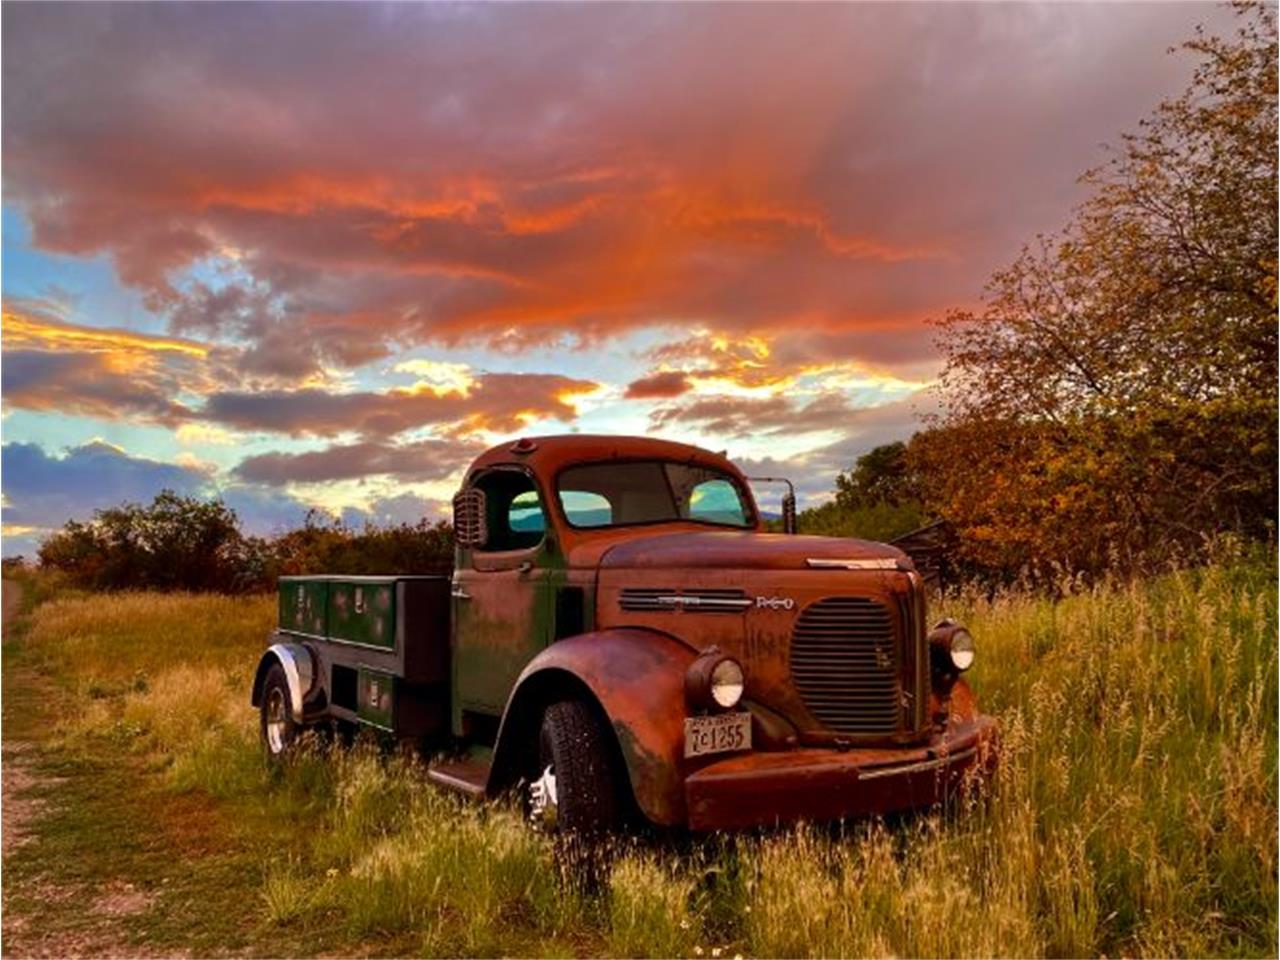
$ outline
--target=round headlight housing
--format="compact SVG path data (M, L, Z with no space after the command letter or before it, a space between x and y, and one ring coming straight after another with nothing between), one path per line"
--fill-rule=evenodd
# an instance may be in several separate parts
M745 691L745 674L740 662L713 647L703 652L689 667L685 679L686 698L693 709L715 711L732 709L738 705Z
M965 627L953 620L943 620L932 629L929 635L930 657L935 674L945 677L953 677L968 670L972 665L976 656L976 647L973 637Z

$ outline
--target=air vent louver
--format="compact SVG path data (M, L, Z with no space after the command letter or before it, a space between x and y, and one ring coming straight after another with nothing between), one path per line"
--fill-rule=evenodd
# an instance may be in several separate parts
M486 507L484 492L477 488L469 488L458 493L453 500L453 514L454 536L457 543L465 547L474 547L483 546L487 540Z

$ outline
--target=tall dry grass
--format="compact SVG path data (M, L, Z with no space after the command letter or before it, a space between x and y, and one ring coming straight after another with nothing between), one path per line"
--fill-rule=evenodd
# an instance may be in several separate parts
M1171 574L1150 582L1072 589L1056 601L1023 593L948 600L938 612L966 620L980 642L972 679L985 709L1001 716L1004 738L1003 763L988 793L962 806L890 825L861 823L683 843L644 843L608 853L603 888L591 894L565 881L550 845L504 807L469 807L426 786L417 763L368 749L303 756L282 777L269 777L259 763L246 685L273 611L272 601L139 594L50 601L36 610L29 641L45 650L85 709L65 723L68 739L116 736L160 759L175 789L202 789L234 802L255 804L277 821L302 825L290 858L274 857L254 879L266 921L294 925L339 923L360 942L385 935L419 953L466 954L597 952L641 956L851 956L1270 955L1277 953L1277 626L1274 558Z

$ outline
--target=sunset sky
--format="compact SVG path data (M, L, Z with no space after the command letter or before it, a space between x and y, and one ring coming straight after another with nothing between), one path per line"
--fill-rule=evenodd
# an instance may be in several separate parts
M940 366L926 319L977 301L986 278L1038 232L1057 229L1084 195L1075 178L1189 77L1192 56L1166 52L1202 24L1228 27L1231 11L1208 5L219 5L3 5L3 552L31 554L42 532L124 500L147 500L162 488L225 497L255 534L286 529L317 505L359 524L439 516L472 455L509 436L570 431L648 433L724 449L750 469L791 474L808 504L820 500L861 451L911 434Z

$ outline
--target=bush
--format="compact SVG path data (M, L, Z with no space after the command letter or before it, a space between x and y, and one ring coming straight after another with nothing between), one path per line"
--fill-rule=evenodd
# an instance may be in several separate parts
M895 504L881 502L854 507L845 506L836 500L801 512L797 519L799 533L841 537L851 537L882 542L888 542L927 523L929 516L921 504L914 502Z
M153 590L234 593L272 590L279 575L322 573L382 575L439 573L451 570L453 553L452 527L444 521L381 527L368 526L360 533L312 511L303 527L272 539L243 536L236 513L219 500L205 501L163 490L150 505L128 504L98 512L90 523L73 521L44 541L39 550L40 568L62 572L75 586L95 590L149 589Z
M235 554L241 540L236 514L219 500L207 502L163 490L149 506L129 504L97 512L92 523L71 522L41 545L39 552L41 566L67 572L78 585L94 589L152 588L163 590L229 591L237 585Z

